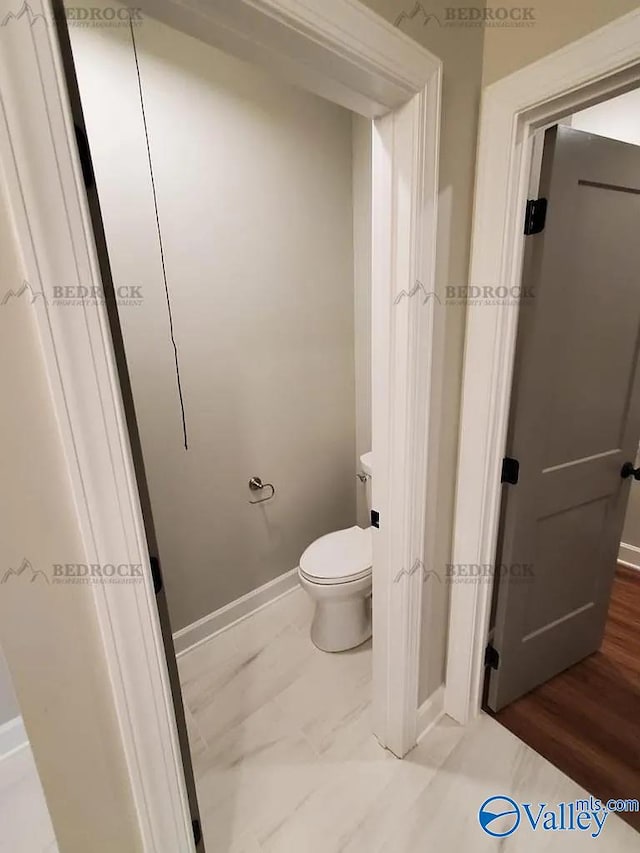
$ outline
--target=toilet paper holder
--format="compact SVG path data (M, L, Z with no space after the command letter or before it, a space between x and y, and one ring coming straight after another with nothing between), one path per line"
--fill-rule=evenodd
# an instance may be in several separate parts
M271 489L271 493L266 497L255 500L250 500L249 504L256 504L268 501L274 497L276 492L274 485L270 483L263 483L261 478L255 476L250 478L248 483L249 487L252 491L260 491L263 489L267 488Z

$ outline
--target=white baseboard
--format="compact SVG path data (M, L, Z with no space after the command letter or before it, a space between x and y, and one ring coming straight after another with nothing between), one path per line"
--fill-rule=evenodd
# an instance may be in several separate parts
M629 568L635 569L640 571L640 548L632 545L621 543L619 551L618 562Z
M275 601L299 586L298 572L297 568L281 575L258 588L178 631L173 636L176 656L179 657L234 624Z
M0 761L12 755L19 750L29 745L27 734L21 717L17 717L0 726Z
M417 720L417 742L428 733L444 715L444 684L441 684L434 692L418 709Z

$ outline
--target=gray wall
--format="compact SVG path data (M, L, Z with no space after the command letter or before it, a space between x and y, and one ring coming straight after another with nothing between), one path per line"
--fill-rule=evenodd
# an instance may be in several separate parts
M372 450L372 418L371 397L372 391L371 348L371 299L372 195L372 122L353 113L353 193L354 281L355 362L356 422L356 470L361 471L360 456ZM357 481L357 523L364 528L370 526L370 491L364 483Z
M190 449L183 449L182 425L133 54L128 31L72 28L72 37L116 285L141 285L143 305L120 308L174 631L191 623L297 565L301 552L315 537L356 522L356 481L352 163L351 113L275 79L208 46L147 18L136 32ZM248 479L255 475L276 485L277 498L262 506L251 506Z

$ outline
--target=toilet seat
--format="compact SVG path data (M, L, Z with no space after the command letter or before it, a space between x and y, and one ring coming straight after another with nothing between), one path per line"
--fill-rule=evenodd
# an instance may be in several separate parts
M312 583L323 584L339 584L359 580L371 575L373 558L372 547L372 528L363 529L356 525L350 528L332 532L321 537L308 546L300 560L300 574Z

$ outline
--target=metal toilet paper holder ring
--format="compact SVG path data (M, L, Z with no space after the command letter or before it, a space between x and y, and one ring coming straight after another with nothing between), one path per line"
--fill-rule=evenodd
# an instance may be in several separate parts
M259 491L266 488L271 489L271 493L266 497L255 500L250 500L249 504L259 504L268 501L274 497L276 492L274 485L270 483L263 483L261 478L255 476L250 478L248 483L249 487L252 491Z

